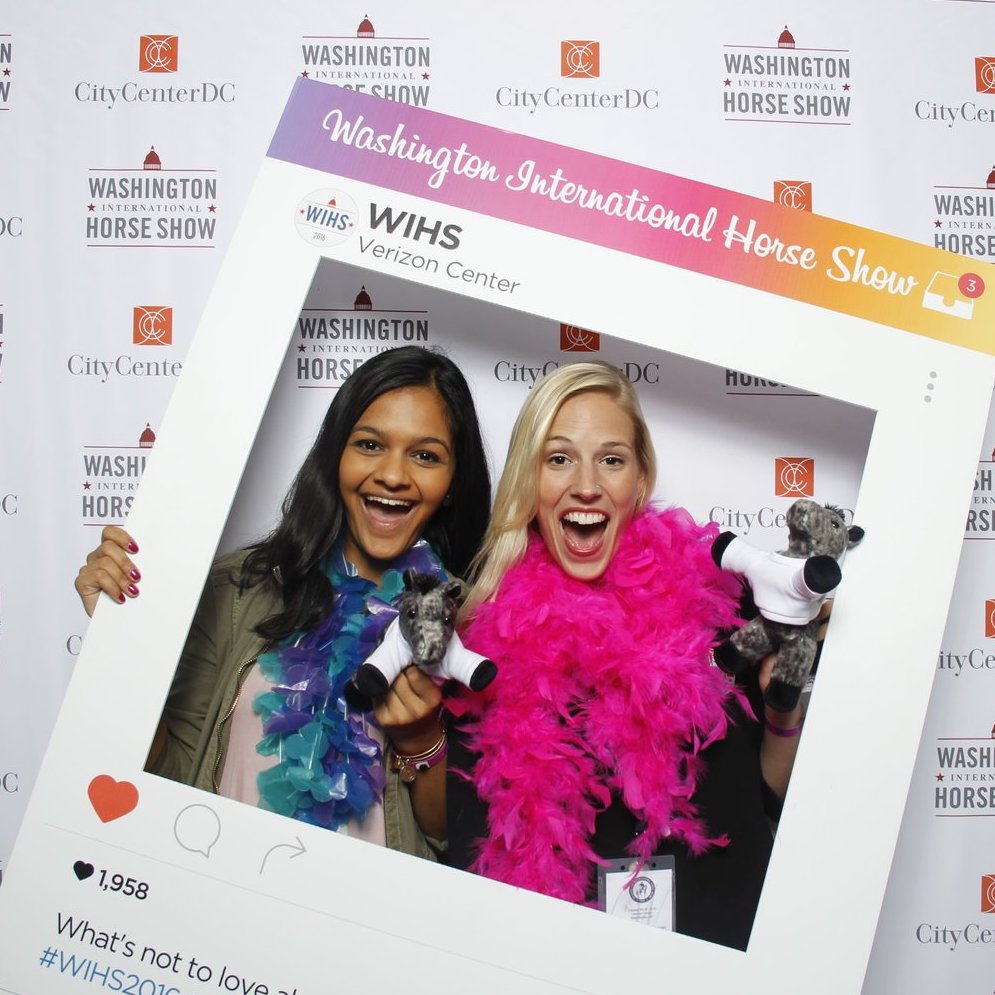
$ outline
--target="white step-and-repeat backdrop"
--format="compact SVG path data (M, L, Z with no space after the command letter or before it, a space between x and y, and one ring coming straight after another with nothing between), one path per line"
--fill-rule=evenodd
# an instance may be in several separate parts
M514 0L491 10L463 5L268 3L125 2L21 4L0 0L0 671L0 869L2 874L87 623L71 586L76 570L106 524L123 523L221 260L294 79L301 75L649 166L983 259L995 260L995 6L988 0L773 5L529 4ZM264 531L333 391L364 356L405 341L445 347L466 369L477 396L497 471L516 408L541 372L590 352L616 363L637 383L655 427L663 468L658 495L773 548L783 540L782 510L803 492L853 508L873 416L770 381L761 370L729 370L675 362L644 347L624 346L583 327L497 310L484 330L459 298L340 266L318 272L295 329L274 329L290 342L274 398L221 546L232 549ZM877 993L991 992L995 987L995 585L991 579L995 532L995 416L986 430L948 624L937 658L935 684L865 989ZM620 299L644 298L647 324L667 322L667 304L650 287L618 286ZM890 775L870 754L848 777L886 781ZM217 391L239 391L239 383L218 368ZM915 578L881 578L908 586L910 611L916 610ZM204 425L223 452L225 424ZM895 660L894 694L902 694L901 660ZM819 351L798 329L798 348ZM908 460L917 460L916 438L908 438ZM915 502L898 478L895 493Z

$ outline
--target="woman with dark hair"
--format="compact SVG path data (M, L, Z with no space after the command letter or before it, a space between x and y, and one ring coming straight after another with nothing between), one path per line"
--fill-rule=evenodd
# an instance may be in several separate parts
M385 351L363 365L340 388L286 497L278 527L265 539L214 564L187 640L146 765L149 771L309 822L431 858L445 833L443 765L448 742L438 720L441 696L436 684L413 666L404 671L371 710L346 702L350 680L396 612L404 568L444 577L464 573L485 531L490 503L489 478L474 405L464 376L445 355L414 346ZM102 591L121 604L137 594L136 544L124 530L110 527L77 576L76 588L89 614ZM402 785L398 772L402 769L415 779Z
M443 401L453 437L451 463L461 471L452 477L444 502L424 524L420 537L429 542L452 573L462 576L476 552L487 525L490 503L490 484L473 400L461 371L443 355L413 346L390 350L367 362L343 383L325 418L314 443L296 477L283 504L281 522L270 536L250 549L245 565L246 577L256 581L275 571L281 577L285 610L258 627L261 634L273 639L283 638L298 629L308 627L326 613L332 592L316 565L330 553L346 522L360 528L349 516L350 498L340 484L340 463L357 425L373 403L392 391L419 386L432 388ZM374 448L372 441L360 441L362 449Z

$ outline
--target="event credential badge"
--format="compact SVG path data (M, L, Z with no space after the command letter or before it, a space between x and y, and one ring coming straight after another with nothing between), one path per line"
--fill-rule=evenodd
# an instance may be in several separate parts
M642 866L632 859L616 859L598 869L598 893L599 907L611 915L669 931L674 929L676 895L675 884L675 862L673 856L656 856Z

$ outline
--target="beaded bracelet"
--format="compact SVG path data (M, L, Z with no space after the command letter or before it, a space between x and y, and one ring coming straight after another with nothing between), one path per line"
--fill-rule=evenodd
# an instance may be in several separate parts
M401 780L405 783L410 783L415 780L417 773L429 770L446 758L448 751L448 739L444 730L439 740L429 749L420 754L409 756L404 756L394 752L391 761L391 770L400 774Z

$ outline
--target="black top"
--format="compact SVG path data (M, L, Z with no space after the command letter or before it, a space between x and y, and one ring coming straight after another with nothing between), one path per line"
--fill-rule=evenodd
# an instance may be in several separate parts
M660 845L659 853L675 856L676 930L681 933L739 949L746 949L772 846L772 833L768 816L776 816L777 799L762 780L759 761L760 723L744 716L734 703L734 720L725 738L701 753L707 765L701 776L694 797L710 836L728 835L730 841L726 847L715 847L695 858L681 843L671 842ZM455 771L472 771L475 759L457 725L451 731L447 793L448 821L448 851L442 857L451 866L466 869L474 861L475 843L487 834L487 805L477 797L473 784ZM598 814L592 846L603 858L627 857L626 848L638 832L637 820L618 798L608 809ZM764 715L756 684L746 689L756 715ZM592 867L590 898L596 898L596 869Z

